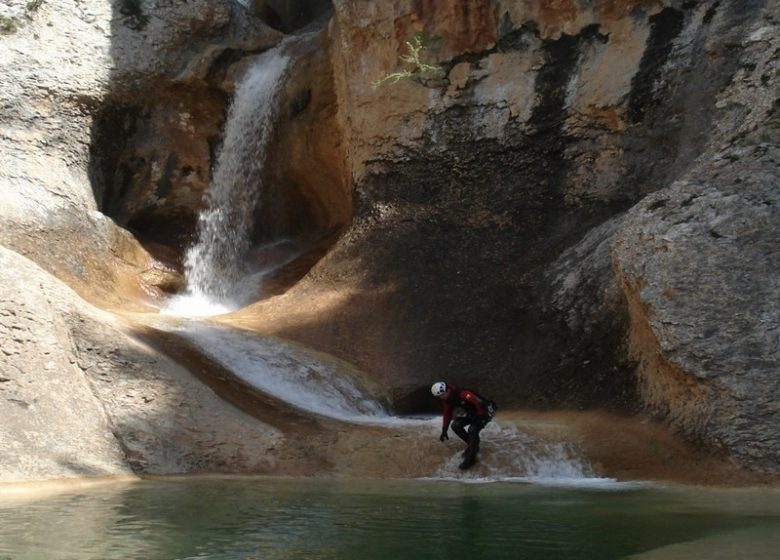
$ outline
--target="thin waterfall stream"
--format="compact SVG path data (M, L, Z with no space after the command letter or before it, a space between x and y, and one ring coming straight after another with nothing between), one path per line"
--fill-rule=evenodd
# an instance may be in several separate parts
M250 249L255 215L265 187L263 174L267 155L267 146L278 116L278 96L290 65L290 56L285 54L286 41L259 57L237 86L229 111L225 127L223 144L218 154L212 181L205 198L206 205L199 217L197 229L197 242L186 251L184 263L187 292L171 299L164 311L170 314L184 316L209 316L232 311L251 301L257 289L257 280L262 277L262 270L252 270L246 263L246 256Z

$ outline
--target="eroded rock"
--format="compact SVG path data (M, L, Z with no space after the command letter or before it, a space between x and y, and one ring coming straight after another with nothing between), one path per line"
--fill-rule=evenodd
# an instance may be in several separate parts
M710 448L730 454L743 466L776 472L780 469L780 454L774 427L778 421L777 392L780 367L778 247L780 243L780 190L778 186L778 162L780 158L779 86L777 73L772 71L778 60L778 12L775 6L742 38L739 64L731 82L719 92L715 104L719 117L714 126L713 139L690 173L675 183L645 199L628 214L614 241L614 265L631 313L631 353L639 362L640 396L648 408L683 433Z
M617 275L629 301L632 354L639 360L640 392L646 406L688 436L735 455L743 464L775 470L780 464L780 444L774 427L780 419L778 367L780 363L780 282L778 254L780 243L780 193L777 187L777 166L780 150L756 147L725 154L713 164L714 173L679 182L647 198L631 212L614 245Z
M282 433L226 403L187 370L153 348L134 338L126 323L93 307L28 259L0 247L0 332L3 342L0 358L0 414L4 425L0 438L0 482L63 478L128 475L133 473L244 472L259 473L272 471L276 464L267 451L282 441Z

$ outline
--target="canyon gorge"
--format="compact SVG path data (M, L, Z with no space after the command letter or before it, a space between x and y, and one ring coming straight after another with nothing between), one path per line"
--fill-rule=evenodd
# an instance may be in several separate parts
M0 9L0 419L0 483L84 477L200 473L430 477L448 458L434 425L405 425L403 418L438 412L428 387L440 378L475 388L499 402L498 424L486 449L497 459L500 442L518 439L511 425L545 440L573 446L604 476L711 482L775 479L780 472L780 33L780 5L768 0L441 0L240 2L233 0L8 0ZM204 235L203 215L217 207L211 185L221 180L258 189L237 205L247 225L231 282L260 277L225 314L191 320L164 313L168 300L193 292L188 253ZM235 376L210 328L278 341L264 363L289 362L304 386L341 377L361 394L380 404L393 422L363 423L311 412ZM269 65L284 58L258 107L272 107L262 142L242 128L231 145L229 123L253 73L268 77ZM228 164L243 177L220 179L220 160L238 152L245 158ZM227 213L224 232L234 231L240 218Z

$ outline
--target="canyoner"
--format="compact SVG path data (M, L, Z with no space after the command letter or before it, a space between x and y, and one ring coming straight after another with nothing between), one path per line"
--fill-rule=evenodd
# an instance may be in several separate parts
M463 453L463 460L458 467L462 470L466 470L472 467L476 462L480 444L480 432L493 418L497 409L495 402L482 396L471 390L441 381L432 384L431 393L443 402L443 412L442 429L439 440L443 442L449 439L448 432L451 422L453 431L468 445ZM464 413L452 420L455 409L459 409Z

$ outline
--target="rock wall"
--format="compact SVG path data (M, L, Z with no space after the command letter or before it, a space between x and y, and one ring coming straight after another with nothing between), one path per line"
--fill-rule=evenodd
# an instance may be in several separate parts
M741 42L740 66L729 85L719 92L715 105L722 113L711 143L691 171L669 187L651 195L631 210L614 240L613 258L616 274L626 294L632 316L630 338L633 355L638 359L642 398L646 406L689 437L736 456L741 464L776 472L780 463L780 441L774 428L778 423L780 388L780 266L780 189L778 185L778 162L780 158L780 85L776 68L780 57L780 14L776 5Z
M285 302L267 304L276 331L352 359L398 389L442 376L476 384L514 404L624 405L630 408L634 393L632 363L625 342L626 307L610 295L602 325L583 332L567 321L567 309L555 313L554 262L588 232L683 173L715 133L716 93L731 81L740 64L740 42L760 24L762 13L759 4L626 2L606 3L493 2L476 8L470 2L425 3L396 1L381 4L341 1L331 28L336 83L355 207L353 227L312 276L326 294L341 293L343 305L329 311L331 318L283 319ZM439 70L427 73L401 60L414 36L423 36L422 61ZM375 87L374 82L404 67L411 76ZM589 285L579 298L599 298L606 279ZM591 351L586 359L572 359L571 344ZM309 298L317 288L300 288Z
M123 235L97 214L87 171L89 155L91 114L102 95L110 61L107 55L109 40L107 34L91 31L90 18L108 20L111 11L102 4L86 12L71 2L61 10L46 3L11 2L9 16L17 23L13 32L0 38L0 93L3 117L0 121L3 149L0 153L0 181L4 193L0 201L0 243L28 255L51 270L80 282L105 288L116 284L119 275L106 262L115 243L124 241ZM84 255L85 259L63 259L60 251L52 250L53 245L70 242L71 253ZM134 272L145 265L143 257L136 258L128 251L126 267ZM47 50L34 49L35 44L48 45ZM94 61L87 66L86 59Z

